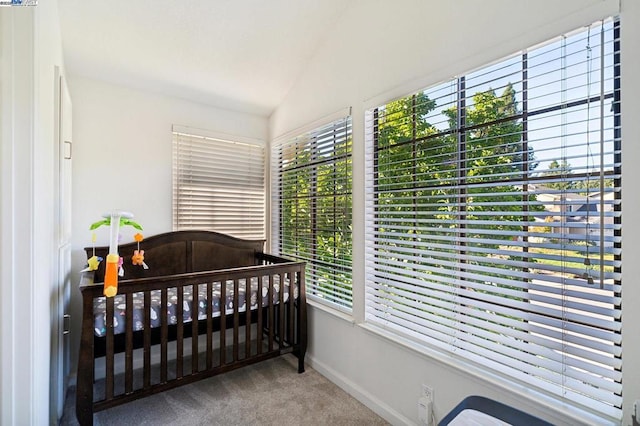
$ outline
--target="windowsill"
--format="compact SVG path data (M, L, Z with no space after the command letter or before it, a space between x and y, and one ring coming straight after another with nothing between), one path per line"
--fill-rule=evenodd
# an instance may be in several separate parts
M355 324L355 320L354 320L352 315L346 312L344 312L326 305L322 303L315 301L308 297L307 300L307 305L309 305L316 309L320 310L342 320L343 320L352 324Z
M583 410L577 407L560 402L556 397L535 391L524 385L497 374L488 372L477 365L456 357L445 354L437 350L421 345L401 336L395 335L379 327L366 323L361 323L357 325L367 332L389 341L405 350L409 350L422 356L443 364L447 367L478 379L485 384L524 399L526 405L540 409L546 408L554 412L555 417L565 419L566 424L577 421L587 424L618 425L619 421Z

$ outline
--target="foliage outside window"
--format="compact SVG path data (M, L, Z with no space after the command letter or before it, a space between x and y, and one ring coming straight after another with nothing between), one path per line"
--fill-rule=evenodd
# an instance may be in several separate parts
M343 310L350 310L352 305L351 275L352 265L352 226L351 222L352 200L351 117L345 117L277 144L273 149L272 166L274 170L273 187L274 227L276 231L274 249L280 254L308 262L306 271L308 295L313 299Z
M618 21L606 21L530 49L476 71L368 111L367 210L372 213L366 229L366 321L455 356L521 384L609 418L621 419L621 162Z

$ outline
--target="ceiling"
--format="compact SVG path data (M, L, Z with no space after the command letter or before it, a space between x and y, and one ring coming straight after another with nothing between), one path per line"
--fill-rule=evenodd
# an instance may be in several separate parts
M70 76L82 76L186 99L222 108L267 116L279 105L341 13L350 2L343 0L110 0L58 0L65 66Z

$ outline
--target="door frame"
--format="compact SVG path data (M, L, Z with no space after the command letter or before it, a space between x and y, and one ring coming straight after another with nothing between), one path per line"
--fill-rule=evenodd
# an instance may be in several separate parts
M50 350L49 328L41 328L42 316L48 317L50 308L48 278L51 274L49 258L39 265L34 259L51 246L49 237L37 234L48 212L38 210L38 193L46 182L39 180L36 159L40 132L37 100L39 96L38 71L37 18L35 8L0 8L0 372L0 424L15 424L36 425L49 423L49 376Z
M68 317L70 296L71 264L70 222L71 208L70 200L71 194L70 181L72 151L71 142L71 118L72 114L70 97L64 76L59 66L54 66L54 73L54 163L53 167L54 183L54 236L55 240L54 257L55 274L53 278L53 286L51 294L51 352L50 375L50 422L56 424L63 415L64 405L69 379L70 358L69 354L70 342L70 317ZM65 179L65 173L70 175Z

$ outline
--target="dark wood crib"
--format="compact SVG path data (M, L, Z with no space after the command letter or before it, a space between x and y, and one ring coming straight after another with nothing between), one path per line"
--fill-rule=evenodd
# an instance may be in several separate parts
M307 343L307 319L304 274L305 264L263 253L264 240L244 240L209 231L176 231L146 238L141 244L149 270L131 263L131 257L138 243L120 245L119 252L124 259L125 275L120 279L117 297L103 299L104 261L96 271L83 274L80 286L83 303L83 315L77 379L76 414L81 425L93 424L93 413L127 402L291 352L298 357L298 372L304 372L304 360ZM87 258L95 255L106 257L108 247L86 248Z

